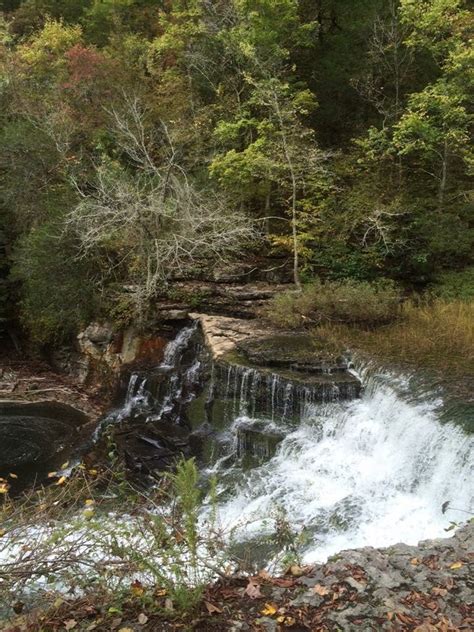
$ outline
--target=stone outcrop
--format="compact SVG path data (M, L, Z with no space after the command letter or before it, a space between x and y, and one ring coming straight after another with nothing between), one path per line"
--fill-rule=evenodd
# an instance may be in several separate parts
M260 281L249 283L223 283L204 281L184 281L173 283L171 297L157 300L154 305L154 317L157 322L170 320L187 318L193 312L204 311L208 314L215 314L232 318L255 318L275 295L291 287L287 284L271 284Z
M255 320L247 320L222 316L196 313L190 313L189 317L195 320L198 320L201 326L205 342L214 360L221 360L225 355L237 350L237 345L244 341L257 338L261 336L267 336L271 334L271 329Z
M275 412L274 405L289 413L294 409L294 413L301 412L300 407L310 403L358 397L361 391L361 381L352 373L347 359L331 356L319 348L309 334L277 331L261 321L239 319L213 315L193 313L189 315L200 322L205 342L214 360L216 381L215 397L234 398L245 394L253 404L251 408Z

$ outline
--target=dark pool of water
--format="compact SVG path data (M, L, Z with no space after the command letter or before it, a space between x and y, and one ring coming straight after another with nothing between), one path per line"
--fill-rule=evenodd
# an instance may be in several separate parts
M60 468L63 463L79 453L86 440L86 429L90 420L87 415L70 406L56 402L25 403L15 402L0 402L0 476L8 480L11 485L11 491L15 492L47 478L48 472Z

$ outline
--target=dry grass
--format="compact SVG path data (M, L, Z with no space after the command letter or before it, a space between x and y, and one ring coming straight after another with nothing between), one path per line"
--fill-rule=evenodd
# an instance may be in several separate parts
M323 325L317 329L317 335L331 341L336 341L366 354L417 368L426 368L447 374L454 379L474 378L474 302L448 301L437 300L429 303L418 305L413 302L406 302L402 307L400 320L389 325L370 330L346 325Z
M324 283L316 281L304 287L301 292L287 291L277 295L270 302L263 315L275 325L285 328L298 328L327 323L345 323L372 326L391 322L399 316L400 300L400 294L397 288L392 282L388 281L370 283L357 281L346 280L344 281L328 281Z

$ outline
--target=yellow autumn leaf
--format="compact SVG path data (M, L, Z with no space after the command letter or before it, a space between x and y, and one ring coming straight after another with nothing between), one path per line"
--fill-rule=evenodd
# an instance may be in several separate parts
M93 508L88 508L83 511L83 515L86 520L90 520L94 516L95 512Z
M131 592L134 596L139 597L143 595L144 593L144 589L142 583L137 580L131 584L131 589L130 587Z
M15 473L11 473L9 474L10 478L14 479L18 479L18 475L15 474Z
M303 575L304 573L304 569L300 566L295 564L291 566L289 570L290 570L291 575L295 577L299 577Z
M57 476L57 472L55 471L51 472L49 472L47 476L49 477L47 478L52 478Z
M459 569L463 566L463 562L459 561L454 563L450 566L450 569L455 570Z
M67 480L65 476L61 476L56 483L56 485L63 485L66 481Z
M69 466L69 461L67 461L61 465L61 469L64 470Z
M6 530L4 529L0 529L0 537L2 537L6 534Z
M86 499L84 504L87 506L91 506L95 504L95 500L93 499Z
M7 494L9 489L9 485L6 483L1 483L0 486L0 494Z
M91 476L96 476L98 473L99 472L95 469L89 469L88 472Z
M261 614L265 616L273 616L277 611L277 606L276 608L273 604L267 603L266 603L264 608L261 610Z

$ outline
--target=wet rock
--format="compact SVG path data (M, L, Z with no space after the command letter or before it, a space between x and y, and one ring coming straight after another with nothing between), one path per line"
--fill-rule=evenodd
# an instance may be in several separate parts
M318 348L313 338L308 334L288 332L290 333L275 333L270 336L245 339L237 342L237 347L251 363L261 366L284 367L309 373L326 373L344 371L348 368L348 362L341 358L335 358Z
M279 443L283 440L285 434L274 425L262 420L246 420L239 424L237 430L237 451L239 457L255 457L258 459L267 459L273 456Z
M117 446L119 453L123 458L129 470L138 474L150 474L171 469L180 458L189 458L191 451L189 440L189 433L186 429L176 425L171 425L165 422L156 422L149 424L135 420L133 426L114 429L113 439Z

